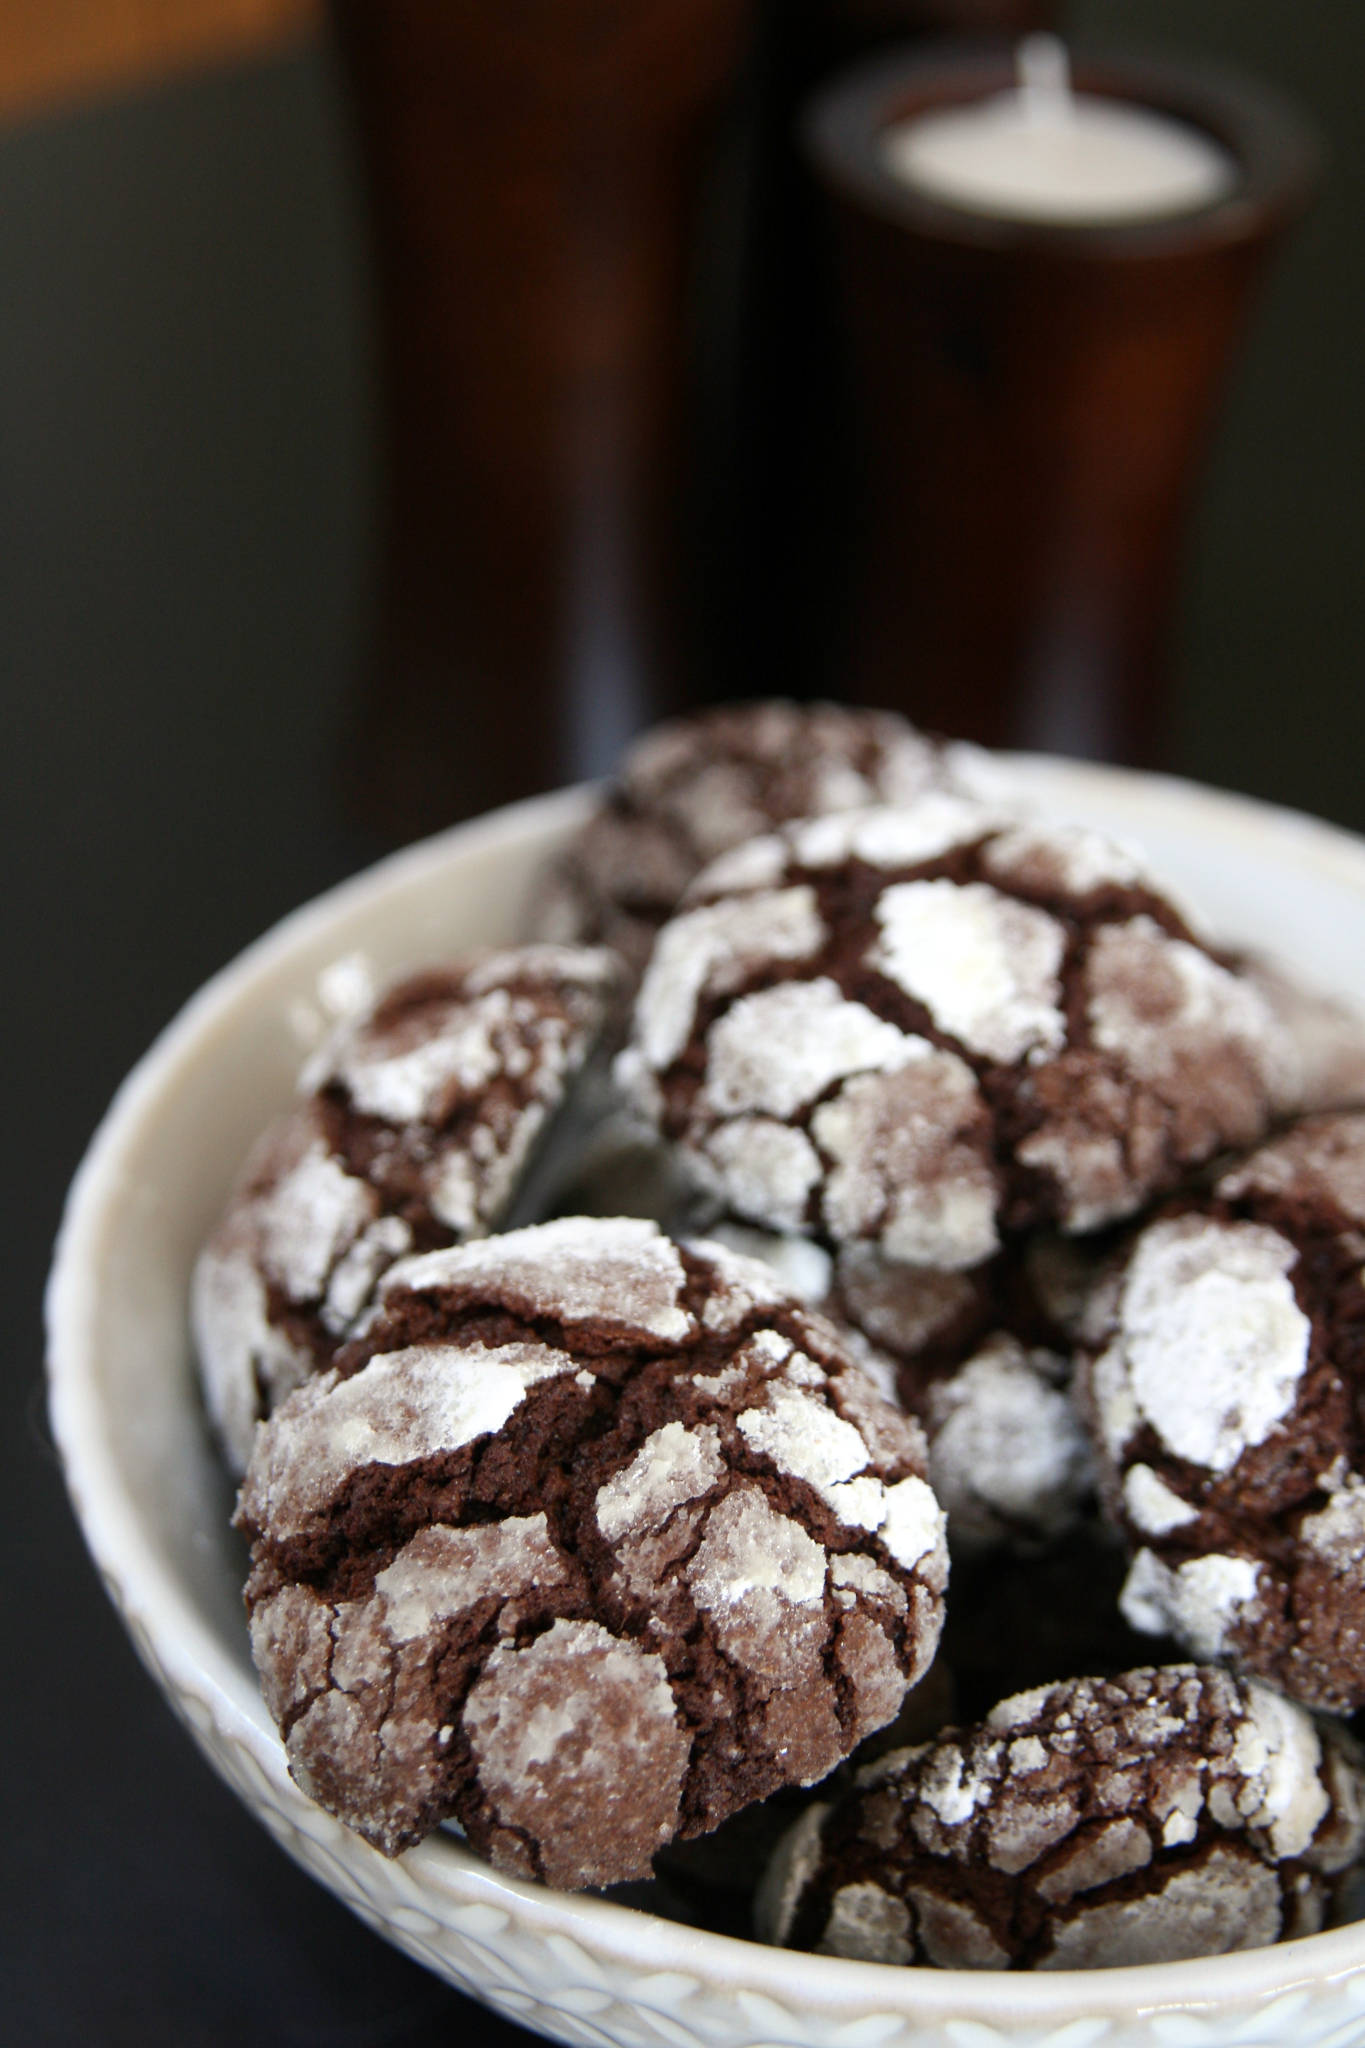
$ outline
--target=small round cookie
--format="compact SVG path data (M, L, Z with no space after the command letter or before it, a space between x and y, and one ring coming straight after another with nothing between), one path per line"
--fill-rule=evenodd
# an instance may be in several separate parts
M619 986L620 964L605 950L532 946L473 956L405 978L335 1029L303 1068L299 1106L277 1121L258 1142L194 1270L192 1320L207 1408L234 1472L244 1472L257 1422L291 1389L326 1363L371 1299L379 1273L403 1254L486 1233L506 1217L599 1042Z
M595 813L556 860L537 907L537 930L548 938L612 944L638 973L643 970L658 927L673 913L693 876L717 854L789 820L875 804L908 802L932 787L992 798L1009 788L1007 773L976 747L926 738L895 713L771 700L709 710L653 728L633 744Z
M1136 1628L1171 1634L1197 1657L1225 1657L1313 1706L1345 1713L1365 1705L1365 1293L1365 1114L1308 1118L1219 1177L1207 1199L1172 1210L1143 1227L1107 1296L1109 1316L1081 1376L1082 1401L1091 1419L1106 1501L1135 1553L1123 1594L1123 1612Z
M1354 1745L1266 1687L1189 1663L1050 1685L1003 1701L969 1732L950 1730L922 1748L894 1752L861 1773L854 1792L832 1809L816 1806L789 1836L764 1888L764 1930L778 1943L851 1958L969 1969L1070 1969L1154 1963L1255 1948L1318 1930L1336 1884L1365 1846L1365 1781Z
M1009 1245L987 1263L968 1270L947 1271L891 1261L866 1242L844 1246L828 1264L829 1278L822 1309L861 1333L895 1362L903 1406L919 1414L935 1381L954 1370L995 1333L1006 1332L1026 1347L1068 1357L1088 1327L1092 1301L1107 1280L1114 1254L1112 1233L1084 1238L1033 1236Z
M945 1511L954 1556L1012 1546L1035 1550L1059 1538L1094 1503L1095 1476L1088 1440L1068 1392L1069 1364L1053 1352L1026 1348L1008 1331L996 1331L953 1372L933 1380L927 1391L922 1416L929 1444L931 1482Z
M681 1248L641 1219L571 1218L403 1261L387 1273L366 1330L262 1427L241 1497L238 1522L254 1545L248 1594L254 1655L296 1779L313 1798L392 1855L453 1815L496 1867L570 1889L642 1878L664 1842L701 1833L785 1784L814 1782L895 1712L934 1654L947 1566L941 1513L926 1481L922 1433L883 1401L829 1324L786 1296L764 1267L706 1243Z
M1076 1308L1070 1288L1095 1267L1070 1240L1032 1240L969 1272L944 1272L895 1264L868 1245L845 1247L836 1258L824 1311L869 1340L893 1362L899 1402L923 1423L929 1443L931 1480L948 1517L950 1544L955 1557L1014 1545L1032 1551L1055 1541L1094 1505L1095 1475L1086 1432L1070 1396L1071 1364L1067 1325Z
M675 1142L688 1171L725 1209L770 1229L806 1232L833 1246L868 1242L893 1262L957 1271L987 1261L1007 1234L1051 1224L1079 1234L1133 1213L1220 1150L1257 1141L1300 1085L1295 1051L1258 992L1215 959L1128 853L1086 829L1018 823L960 798L930 793L911 807L842 814L796 824L735 849L697 877L684 909L661 931L637 1000L632 1040L616 1072L640 1108Z

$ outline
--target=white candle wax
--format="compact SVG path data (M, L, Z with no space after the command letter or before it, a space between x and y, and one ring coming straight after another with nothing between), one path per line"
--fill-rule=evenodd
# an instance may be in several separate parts
M1072 224L1095 224L1160 218L1200 208L1225 197L1236 183L1236 163L1227 151L1201 131L1149 108L1108 98L1071 93L1066 52L1055 38L1035 35L1018 46L1019 88L908 120L888 129L882 139L885 162L897 176L934 199L997 217Z

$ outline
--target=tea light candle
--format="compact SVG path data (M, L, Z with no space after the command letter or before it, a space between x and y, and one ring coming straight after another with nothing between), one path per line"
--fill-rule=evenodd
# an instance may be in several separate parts
M1017 48L1018 88L895 124L882 135L883 160L897 177L936 200L1003 218L1080 225L1148 220L1200 209L1224 198L1238 180L1234 158L1206 133L1152 109L1111 98L1072 93L1067 52L1055 37L1039 35L1024 39Z

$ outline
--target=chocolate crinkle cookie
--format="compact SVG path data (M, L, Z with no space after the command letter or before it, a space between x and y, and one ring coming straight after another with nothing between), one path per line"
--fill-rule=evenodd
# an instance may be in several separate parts
M1270 1689L1215 1669L1185 1664L1049 1685L1005 1700L970 1731L948 1730L927 1746L892 1753L862 1772L852 1794L833 1808L814 1806L786 1839L766 1882L765 1932L783 1944L850 1958L973 1969L1069 1969L1155 1963L1253 1948L1317 1931L1327 1915L1335 1886L1362 1850L1365 1783L1355 1746Z
M965 1270L993 1256L1006 1233L1049 1225L1085 1233L1134 1212L1223 1148L1257 1142L1276 1111L1297 1099L1301 1071L1290 1041L1257 991L1215 959L1130 855L1089 830L1016 822L960 798L931 793L912 806L828 816L747 842L698 876L684 909L661 931L637 1001L632 1038L616 1069L636 1104L676 1145L688 1172L727 1210L770 1229L806 1232L833 1246L868 1242L893 1262Z
M700 1834L784 1784L813 1782L896 1712L938 1643L946 1565L942 1516L927 1481L921 1432L884 1401L829 1325L784 1294L765 1268L712 1245L679 1246L642 1220L571 1218L403 1261L385 1275L377 1309L331 1370L294 1393L260 1431L237 1514L253 1550L248 1595L254 1656L300 1786L386 1853L394 1855L452 1816L499 1869L570 1888L643 1878L664 1842Z
M1009 787L1007 774L984 753L964 743L931 740L894 713L774 700L709 710L659 726L635 742L591 818L561 853L546 880L537 913L537 928L548 938L610 943L641 972L659 925L672 914L693 876L717 854L789 820L878 804L908 802L932 787L994 798Z
M194 1332L208 1411L234 1471L244 1471L256 1425L285 1394L327 1363L371 1299L379 1274L404 1254L487 1233L507 1217L568 1098L600 1041L620 980L619 962L605 950L538 946L479 954L405 978L336 1028L303 1068L299 1104L261 1138L196 1266L192 1302Z
M1308 1118L1218 1177L1210 1194L1147 1223L1108 1291L1107 1313L1083 1380L1107 1502L1135 1553L1123 1593L1123 1610L1134 1627L1171 1634L1197 1657L1223 1656L1315 1707L1347 1712L1365 1705L1365 1281L1365 1115Z
M1033 1551L1069 1530L1094 1503L1094 1467L1086 1432L1070 1396L1071 1360L1061 1332L1034 1289L1031 1258L1008 1253L971 1272L942 1272L894 1264L866 1245L847 1247L833 1259L815 1242L724 1222L714 1227L717 1238L768 1263L799 1294L841 1326L888 1395L923 1424L928 1442L931 1483L947 1515L950 1548L955 1556L1013 1545Z
M1093 1507L1095 1480L1086 1432L1071 1397L1071 1319L1078 1311L1069 1292L1097 1269L1072 1240L1035 1240L1023 1247L1010 1247L985 1265L962 1273L898 1265L867 1244L844 1247L833 1262L830 1292L821 1307L879 1349L892 1364L900 1403L923 1422L929 1444L931 1480L948 1517L950 1544L955 1557L1008 1545L1033 1550L1056 1539Z

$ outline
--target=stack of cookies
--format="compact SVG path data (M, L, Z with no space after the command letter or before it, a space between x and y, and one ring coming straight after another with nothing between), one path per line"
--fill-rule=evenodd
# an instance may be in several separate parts
M443 963L355 1002L305 1064L297 1107L261 1139L197 1269L193 1314L208 1411L241 1485L252 1650L299 1785L390 1856L450 1822L499 1870L569 1888L664 1880L681 1910L719 1925L751 1879L761 1937L862 1959L965 1968L1058 1968L1149 1961L1261 1945L1324 1925L1365 1845L1365 1775L1344 1719L1365 1705L1365 1123L1365 1027L1275 971L1225 955L1133 851L1029 809L1001 764L879 714L771 703L708 714L646 736L545 881L525 946Z

